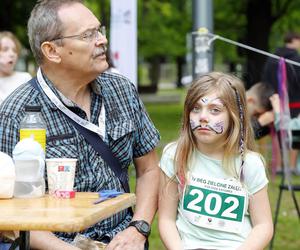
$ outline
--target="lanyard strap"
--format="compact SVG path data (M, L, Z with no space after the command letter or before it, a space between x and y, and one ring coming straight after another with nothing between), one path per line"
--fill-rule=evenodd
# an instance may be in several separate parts
M37 81L41 88L54 105L67 116L75 122L85 128L97 134L104 140L105 136L105 114L104 101L102 101L101 109L100 114L98 121L99 123L99 127L88 121L82 118L67 108L52 91L48 85L47 84L41 72L41 71L40 67L37 72Z
M108 165L120 181L125 192L130 192L129 182L128 177L128 170L125 166L123 169L118 159L113 154L111 150L108 146L101 138L101 137L96 136L95 132L90 130L87 128L78 123L72 119L65 113L66 117L74 126L88 142L101 157ZM36 81L34 80L37 78L33 78L30 82L34 88L38 90L38 91L42 91L41 90L38 85L38 80Z

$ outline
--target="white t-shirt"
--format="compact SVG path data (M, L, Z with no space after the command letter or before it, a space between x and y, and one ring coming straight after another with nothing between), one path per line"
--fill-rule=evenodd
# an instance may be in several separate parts
M183 200L181 196L179 203L176 224L185 249L216 249L229 250L236 249L246 239L252 228L249 214L246 211L242 224L241 230L237 233L232 233L197 226L189 222L187 218L183 214L182 210ZM253 152L248 152L245 157L244 170L244 186L247 191L249 199L251 199L251 195L262 189L268 183L263 162L259 155ZM216 178L228 180L233 178L225 173L221 166L221 161L209 157L197 151L192 154L190 171L197 176ZM177 145L176 143L165 146L160 163L160 167L165 174L169 177L174 177L174 157ZM237 159L237 167L239 168L240 164L238 162L241 161ZM174 179L179 183L179 178ZM247 200L246 207L248 202Z
M28 81L32 78L30 74L26 72L13 72L13 74L9 76L4 77L0 77L0 105L4 100L5 98L9 96L12 92L22 84L27 82Z

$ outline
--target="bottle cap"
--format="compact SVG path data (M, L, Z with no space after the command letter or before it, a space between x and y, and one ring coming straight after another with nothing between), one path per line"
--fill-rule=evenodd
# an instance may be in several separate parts
M34 105L30 106L32 105L26 105L25 107L25 111L28 112L40 112L41 110L41 106L37 105L33 106Z

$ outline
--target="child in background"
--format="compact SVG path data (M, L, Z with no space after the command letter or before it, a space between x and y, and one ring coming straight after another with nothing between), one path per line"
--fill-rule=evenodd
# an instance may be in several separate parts
M271 103L269 99L274 93L274 91L271 86L266 84L262 82L257 82L259 83L254 84L250 89L246 91L246 99L249 116L251 117L251 123L254 133L255 139L259 139L269 134L270 132L270 127L269 125L273 123L274 119L274 115L272 109Z
M247 111L245 92L242 82L235 77L223 73L213 72L202 76L190 86L185 101L181 134L177 142L169 144L164 149L160 164L161 174L159 208L159 229L161 238L167 249L173 250L210 249L220 249L225 250L240 249L263 249L271 239L273 231L272 219L267 190L268 182L262 157L254 151L254 139Z
M8 31L2 31L0 34L0 105L9 94L10 94L18 87L22 84L28 81L32 78L30 74L26 72L15 71L15 67L19 56L21 51L21 45L19 41L16 36L12 33Z

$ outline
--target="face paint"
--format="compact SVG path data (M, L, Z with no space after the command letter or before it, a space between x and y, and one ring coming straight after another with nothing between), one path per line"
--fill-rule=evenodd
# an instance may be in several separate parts
M204 129L208 129L215 132L217 134L222 134L224 130L224 121L220 121L216 123L209 123L204 125L198 124L197 124L192 120L190 120L190 123L192 131L194 131L194 130L203 128Z
M210 124L206 125L217 134L222 134L224 130L224 121L219 121L221 122L218 122L214 124L210 125Z
M190 124L192 131L196 129L199 125L197 126L195 122L192 120L190 120Z
M204 97L205 98L201 98L202 103L207 104L209 100L208 98Z

